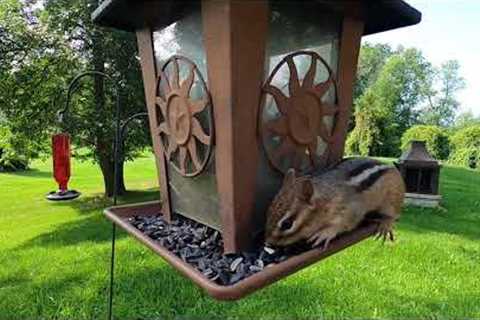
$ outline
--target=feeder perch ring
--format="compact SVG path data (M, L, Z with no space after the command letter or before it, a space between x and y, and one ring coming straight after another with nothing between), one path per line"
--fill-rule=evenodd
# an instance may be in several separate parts
M61 190L57 191L53 191L49 193L46 195L46 199L52 201L61 201L72 200L78 198L81 194L81 193L75 190L68 190L64 191Z

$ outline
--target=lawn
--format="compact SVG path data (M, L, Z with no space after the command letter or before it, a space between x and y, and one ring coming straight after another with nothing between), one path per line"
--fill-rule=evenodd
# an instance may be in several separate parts
M248 297L238 302L218 302L208 297L154 254L124 233L118 234L116 280L114 310L115 318L150 318L182 316L205 316L246 318L311 318L394 318L424 317L433 318L480 318L480 173L465 169L445 166L441 178L441 191L444 196L444 210L406 208L397 227L397 243L383 245L375 240L367 240ZM50 163L38 162L28 172L16 174L0 174L0 319L53 318L95 319L106 317L111 226L102 215L102 209L111 203L101 196L102 188L101 176L97 167L87 162L74 164L71 186L83 192L82 198L66 203L51 203L44 200L44 194L56 187L51 177ZM126 165L126 184L131 191L121 202L135 202L159 198L153 160L147 157Z

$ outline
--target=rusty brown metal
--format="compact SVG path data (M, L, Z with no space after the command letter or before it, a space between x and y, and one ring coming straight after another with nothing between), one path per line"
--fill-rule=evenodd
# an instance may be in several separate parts
M183 56L173 56L164 63L162 70L158 70L158 76L155 100L156 104L156 134L165 136L160 142L166 141L167 145L163 145L165 156L175 170L185 177L193 177L199 175L205 168L213 151L214 127L211 109L212 105L209 91L202 75L193 61ZM200 99L194 100L190 97L191 91L195 80L200 84L203 95ZM180 79L180 63L184 64L189 71L186 79ZM197 115L203 115L206 120L207 132L203 129L202 124ZM165 72L169 65L173 66L170 77L167 77ZM204 149L197 149L197 143L205 145Z
M168 185L168 176L167 165L162 144L159 135L155 134L157 130L156 105L156 101L155 97L156 93L156 68L154 56L152 37L152 33L151 29L147 28L136 31L138 47L140 56L145 95L149 120L150 131L152 138L152 143L155 155L157 171L157 175L159 180L160 192L160 196L162 200L162 211L164 214L167 221L171 221L172 212L171 208L170 193Z
M361 41L361 37L364 31L364 21L357 15L361 15L362 11L358 5L353 5L349 12L346 13L342 26L342 33L340 43L339 65L337 74L338 94L338 100L339 112L335 124L332 140L335 142L331 144L328 161L328 165L333 165L342 159L344 151L349 122L352 111L353 97L353 88L355 81L356 74Z
M338 106L321 100L332 87L337 94L335 75L330 66L319 54L313 51L299 51L286 56L275 66L263 87L263 97L258 118L262 145L270 163L275 169L283 173L292 166L300 172L309 171L325 166L331 144L336 143L326 126L324 120L326 116L335 116L339 111ZM288 64L290 77L287 83L283 84L289 88L288 96L283 93L281 89L271 83L284 64ZM271 95L276 103L280 116L265 122L262 117L266 101L266 95ZM294 58L299 56L309 56L311 60L310 66L303 79L299 79L297 68ZM314 82L317 71L317 64L321 64L327 70L328 76L326 80L319 83ZM275 148L269 148L267 142L275 137L281 138L281 143ZM328 145L319 155L317 146L319 137ZM306 159L308 163L307 167L302 166Z
M98 24L128 31L134 31L148 26L158 28L163 28L180 19L189 11L190 7L201 0L164 0L160 1L144 0L104 0L101 4L92 14L93 21ZM318 7L317 11L322 10L325 6L329 6L334 9L339 11L343 11L345 6L351 3L360 3L367 8L369 13L366 18L366 22L364 30L364 35L372 34L416 24L420 22L422 17L421 13L402 0L312 0L311 3L317 3Z
M259 272L233 285L225 286L218 285L207 278L200 272L163 247L159 245L159 243L148 237L129 223L126 219L138 215L161 215L158 202L147 202L138 204L106 208L105 213L106 217L123 229L160 256L183 275L188 278L214 298L220 300L237 300L251 293L267 286L310 265L322 260L363 240L373 235L377 229L377 225L373 223L361 227L332 241L326 250L315 248L298 255L290 258L280 263L270 266Z
M256 133L257 115L264 72L265 50L269 13L267 1L240 1L224 0L212 1L204 0L202 4L204 35L204 42L207 56L209 85L214 106L214 116L216 127L216 167L217 187L219 191L219 211L222 218L225 248L225 252L233 252L245 249L252 245L253 237L251 231L254 226L255 217L254 204L258 157L258 143Z

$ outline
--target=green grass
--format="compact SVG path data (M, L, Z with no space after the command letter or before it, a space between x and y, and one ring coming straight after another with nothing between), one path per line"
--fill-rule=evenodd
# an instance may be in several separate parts
M384 245L373 240L367 240L248 297L238 302L218 302L208 297L150 251L122 232L118 236L114 313L117 318L155 318L161 316L191 316L287 318L343 318L347 317L366 318L480 318L480 173L465 169L445 166L442 172L441 185L446 210L436 210L407 208L397 226L397 243ZM46 192L55 189L50 170L50 163L36 163L33 170L17 174L0 174L0 318L59 318L94 319L106 317L111 226L102 215L102 209L111 204L101 196L102 182L98 169L91 164L75 162L71 186L83 192L82 198L66 203L51 203L43 199ZM121 201L132 202L157 199L155 168L152 158L143 158L126 165L127 187L132 191Z

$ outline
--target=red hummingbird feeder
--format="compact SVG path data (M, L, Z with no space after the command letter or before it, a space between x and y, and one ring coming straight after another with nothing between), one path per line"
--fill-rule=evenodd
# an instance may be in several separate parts
M68 183L71 173L71 167L70 160L71 156L70 149L70 136L64 133L61 133L53 135L52 140L53 166L53 175L59 187L57 191L52 191L47 195L47 199L54 201L71 200L80 196L80 192L68 189Z

